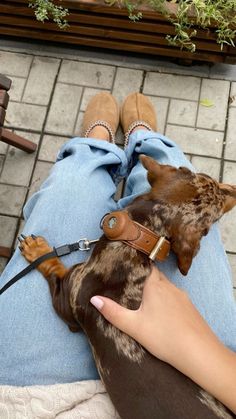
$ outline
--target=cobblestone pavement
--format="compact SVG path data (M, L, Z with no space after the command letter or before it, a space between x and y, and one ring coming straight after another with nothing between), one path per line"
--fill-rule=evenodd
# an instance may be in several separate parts
M83 113L90 98L99 91L111 91L121 103L127 94L133 91L139 91L149 96L156 109L160 131L176 141L182 148L197 169L225 182L236 183L236 75L236 71L230 67L223 75L217 72L217 65L213 73L197 67L182 69L163 65L149 66L142 62L128 63L118 59L109 60L101 59L98 55L92 59L59 53L31 49L18 52L8 51L0 46L0 72L10 77L13 83L10 93L10 100L6 117L6 126L38 144L36 153L28 154L0 142L0 245L13 247L19 231L22 227L22 207L29 196L37 190L52 166L58 150L67 138L79 135ZM233 271L235 292L236 296L236 208L221 221L222 235ZM119 130L116 142L122 145L122 134ZM0 269L4 267L6 260L0 258Z

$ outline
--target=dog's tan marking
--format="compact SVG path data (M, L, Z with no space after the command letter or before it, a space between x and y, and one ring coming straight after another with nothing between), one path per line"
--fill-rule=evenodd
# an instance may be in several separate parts
M70 304L74 315L77 320L76 310L77 304L76 306L76 301L82 281L84 277L84 273L86 265L84 264L82 264L77 266L72 270L70 278L70 282L72 285L70 296Z
M139 304L141 303L143 288L145 280L146 277L150 274L151 268L150 266L145 267L138 265L140 264L136 264L132 266L132 271L127 275L127 279L126 283L121 300L120 299L120 304L126 307L128 307L129 303L129 301L136 301L138 305ZM137 281L137 278L144 278L143 281Z
M98 257L95 256L89 264L90 269L94 269L98 275L103 275L103 282L109 281L112 272L114 268L114 255L115 257L116 264L120 262L126 267L126 260L130 267L130 260L132 257L132 253L130 252L130 248L126 245L119 241L112 241L107 243L107 244Z
M116 347L118 354L123 355L133 362L140 363L142 360L145 353L143 349L140 344L139 344L127 335L122 332L107 322L104 318L100 316L97 320L97 326L102 332L104 336L111 339L114 343Z
M221 402L217 401L215 398L205 391L204 390L200 390L200 396L198 396L201 402L214 412L219 418L224 419L232 419L232 415L227 412L226 409Z

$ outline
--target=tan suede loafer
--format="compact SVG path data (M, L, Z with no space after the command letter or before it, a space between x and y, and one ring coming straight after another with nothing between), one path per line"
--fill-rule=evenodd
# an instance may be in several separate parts
M147 97L140 93L132 93L127 96L121 108L120 115L120 122L122 126L123 130L125 134L125 148L128 144L128 139L133 129L140 125L143 126L149 130L157 131L157 120L155 111L154 107L151 102Z
M115 143L115 134L117 130L119 122L119 108L118 104L115 99L110 93L106 92L102 92L95 95L90 101L86 109L83 120L82 129L84 137L89 137L89 134L94 127L98 126L102 126L106 128L109 133L110 142Z

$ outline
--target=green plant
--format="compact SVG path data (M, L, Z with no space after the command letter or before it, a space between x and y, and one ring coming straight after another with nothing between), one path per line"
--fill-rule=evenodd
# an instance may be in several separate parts
M68 9L66 9L61 6L57 6L53 1L49 0L31 0L28 7L32 7L35 11L35 15L37 19L38 20L42 22L46 20L52 19L61 29L68 27L68 24L65 18L68 14L69 14Z
M194 39L199 29L205 29L207 34L208 27L212 25L215 29L217 43L223 48L224 44L235 46L234 41L236 37L236 0L143 0L104 0L104 2L110 5L116 4L126 7L130 19L135 22L142 18L142 13L140 10L142 6L148 6L153 10L163 14L173 25L175 29L175 34L165 36L170 44L178 46L182 49L186 49L192 52L196 50ZM35 8L35 14L37 19L43 22L51 18L57 23L60 28L66 28L68 24L65 18L68 14L68 10L55 4L55 0L30 0L29 6ZM176 13L170 13L169 4L177 3Z
M160 0L105 0L109 3L110 2L125 6L128 11L130 19L134 21L141 19L142 15L139 7L148 5L154 10L163 14L173 25L175 29L175 35L167 35L166 38L170 44L179 46L194 52L196 48L194 41L194 37L196 36L199 29L206 29L210 26L215 26L217 44L218 42L223 50L224 44L235 46L234 41L236 37L236 0L169 0L171 1ZM172 3L177 3L176 14L171 13L167 5Z

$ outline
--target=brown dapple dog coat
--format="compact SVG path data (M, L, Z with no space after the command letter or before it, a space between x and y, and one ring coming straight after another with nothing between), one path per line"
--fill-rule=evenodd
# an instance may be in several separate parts
M69 270L64 267L60 260L56 258L43 262L38 269L48 281L54 307L58 314L68 325L72 331L78 331L82 328L88 337L100 375L110 397L122 419L201 419L230 418L235 417L226 408L189 379L171 366L155 358L136 342L107 322L103 317L90 303L90 298L95 295L103 295L130 309L137 309L141 303L143 286L146 278L151 272L151 261L146 255L120 241L110 241L102 235L87 262L76 265ZM131 218L160 235L165 237L170 241L172 251L176 254L178 267L183 275L187 275L193 260L199 249L201 237L207 234L211 225L236 204L236 187L219 183L204 174L196 174L183 167L177 169L167 165L160 165L149 157L141 156L141 160L148 173L151 190L136 198L126 209ZM41 236L37 238L29 236L21 244L22 253L29 262L52 250Z

